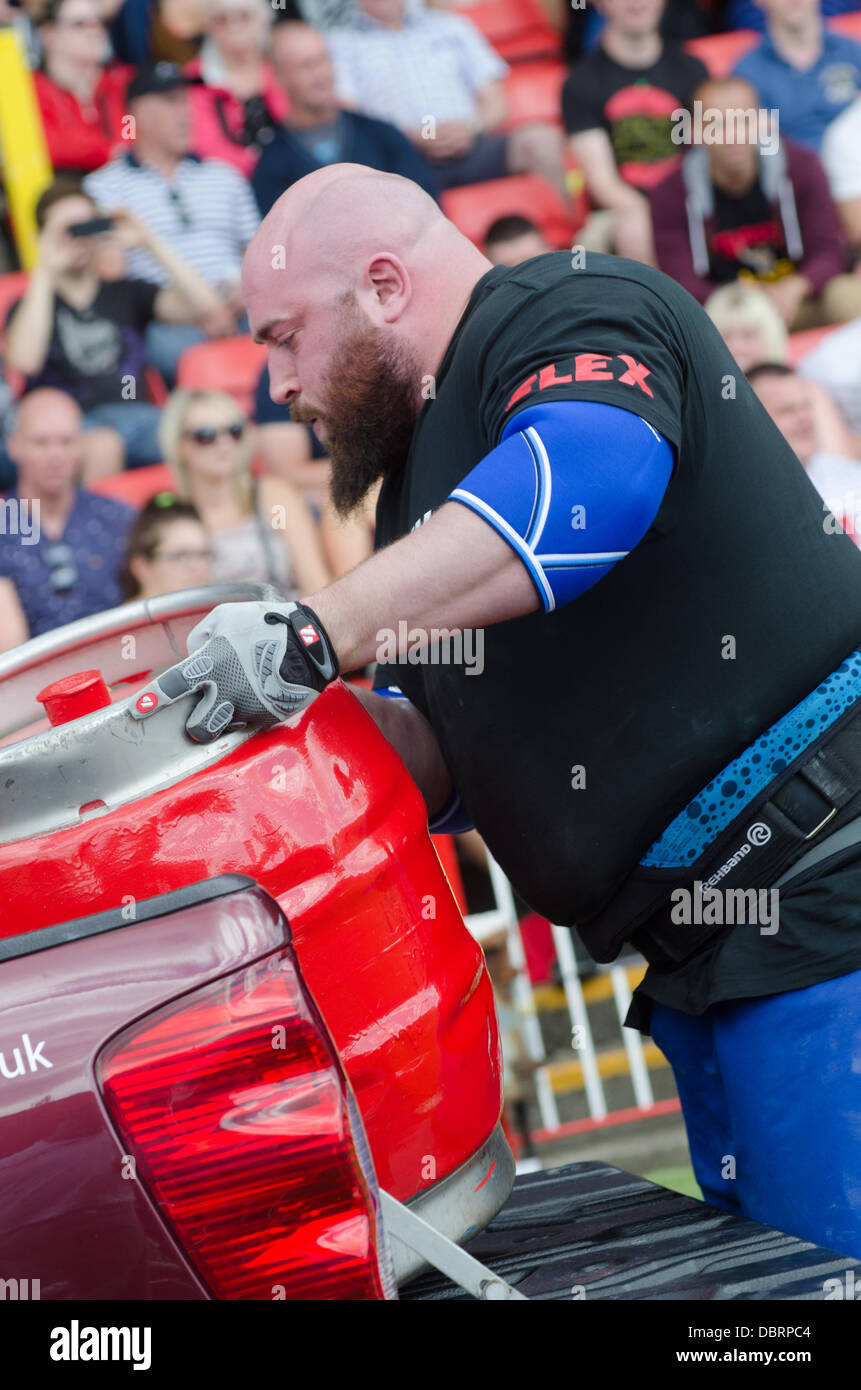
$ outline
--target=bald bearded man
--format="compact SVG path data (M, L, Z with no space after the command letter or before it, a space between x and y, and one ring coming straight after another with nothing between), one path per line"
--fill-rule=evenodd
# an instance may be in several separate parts
M203 740L239 723L268 725L302 708L338 674L377 659L376 693L358 693L423 790L433 830L475 825L526 901L556 922L576 925L596 960L611 961L628 940L651 962L627 1022L653 1034L674 1065L698 1179L709 1200L849 1254L861 1255L861 1162L852 1119L861 1109L861 553L827 516L813 487L694 299L657 271L619 259L562 252L495 269L410 182L347 165L320 170L291 187L267 216L244 259L243 290L253 333L267 346L272 395L315 429L332 458L334 503L347 514L380 478L375 556L303 603L220 606L190 635L190 657L148 687L139 716L195 689L203 692L186 727ZM482 669L452 643L433 646L434 630L481 629Z

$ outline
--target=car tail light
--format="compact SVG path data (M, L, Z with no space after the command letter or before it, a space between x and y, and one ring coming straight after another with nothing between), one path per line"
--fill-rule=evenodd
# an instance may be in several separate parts
M288 948L218 980L136 1022L103 1049L98 1064L99 1079L111 1117L142 1179L203 1282L216 1299L379 1299L397 1296L377 1207L376 1182L359 1114L332 1040L298 972L292 950Z

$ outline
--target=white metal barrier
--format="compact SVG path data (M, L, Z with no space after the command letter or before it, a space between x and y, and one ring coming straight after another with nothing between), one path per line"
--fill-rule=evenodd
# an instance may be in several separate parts
M468 915L465 920L471 932L480 942L502 931L506 933L508 952L515 975L512 992L515 1006L522 1020L525 1045L531 1058L540 1064L535 1072L536 1098L543 1129L550 1131L560 1129L560 1120L531 980L528 972L512 889L504 872L488 852L487 866L496 907L487 911ZM608 1116L608 1108L571 934L567 928L553 925L552 934L569 1015L572 1056L581 1062L584 1087L590 1118L600 1122ZM620 1031L625 1048L637 1108L647 1111L655 1102L639 1032L623 1025L632 998L625 967L617 964L609 968L598 966L599 971L609 974Z

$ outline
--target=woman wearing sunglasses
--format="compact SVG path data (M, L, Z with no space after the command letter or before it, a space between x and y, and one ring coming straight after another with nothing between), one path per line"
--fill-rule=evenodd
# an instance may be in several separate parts
M314 522L304 501L287 481L268 475L253 477L251 424L235 400L222 392L177 391L173 393L163 412L160 435L165 460L170 464L178 481L180 495L194 505L208 533L212 550L211 583L241 580L268 582L287 595L295 591L314 592L330 580Z
M171 493L163 492L151 499L138 515L130 533L122 581L127 600L152 598L185 589L205 586L211 582L212 550L209 537L194 506Z

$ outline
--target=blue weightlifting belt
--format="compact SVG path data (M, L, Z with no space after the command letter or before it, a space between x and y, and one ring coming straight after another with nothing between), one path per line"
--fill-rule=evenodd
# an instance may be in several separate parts
M721 832L792 762L809 747L861 697L861 651L861 647L850 656L810 694L763 734L716 777L679 813L639 862L643 868L672 868L688 866L696 862Z

